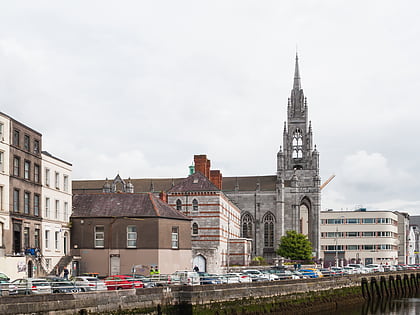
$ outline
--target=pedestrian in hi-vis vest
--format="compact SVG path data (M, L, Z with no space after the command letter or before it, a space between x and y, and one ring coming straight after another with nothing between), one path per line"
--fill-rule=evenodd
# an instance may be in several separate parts
M154 272L155 275L159 275L160 273L160 271L156 265Z
M155 273L155 272L152 266L150 269L150 276L154 275Z

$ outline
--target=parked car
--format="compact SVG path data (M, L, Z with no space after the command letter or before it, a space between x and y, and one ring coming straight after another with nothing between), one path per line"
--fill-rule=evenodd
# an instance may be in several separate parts
M264 279L267 280L278 280L278 277L274 274L260 272L262 271L255 269L246 269L248 270L243 270L243 273L249 275L250 275L254 282L255 281L260 281Z
M304 275L308 276L310 278L318 278L323 277L322 273L318 270L313 268L307 268L305 269L301 269L298 271Z
M107 277L105 280L105 286L106 284L108 290L117 290L126 289L139 288L143 288L143 283L140 281L133 278L129 276L123 275L114 275Z
M344 271L343 268L339 267L333 267L329 268L334 272L336 276L340 276L344 275Z
M198 273L194 271L191 271L184 270L180 271L176 271L173 275L174 278L179 278L179 283L182 285L200 285L200 277Z
M52 289L52 293L75 293L82 292L81 288L71 281L61 278L57 278L53 279L47 279L50 283Z
M370 270L370 272L384 272L384 269L382 265L378 264L369 264L365 266L367 267L366 268Z
M344 268L343 266L343 271L345 275L361 274L360 269L350 266L345 266Z
M294 279L298 279L301 277L298 275L293 273L292 271L284 269L271 269L266 271L269 273L275 274L278 278L278 280L287 280Z
M384 265L383 267L385 272L388 272L397 271L397 269L395 265Z
M12 281L12 282L17 288L18 294L48 294L52 293L52 289L50 284L47 280L38 278L22 278Z
M212 284L221 284L222 282L219 275L214 274L210 274L206 272L198 272L198 273L200 277L200 283L201 285Z
M2 273L0 273L0 296L3 295L3 291L8 291L8 294L11 295L17 294L17 286L15 285L10 283L10 279L6 274Z
M141 275L136 274L126 275L129 276L130 276L135 279L139 280L143 283L143 287L145 288L149 288L157 286L155 282L149 277L148 277Z
M239 282L242 283L248 283L252 282L252 280L250 276L246 274L242 273L228 273L224 275L234 275L238 277L239 278Z
M349 264L346 266L353 267L359 270L361 274L366 274L370 272L371 271L362 264Z
M292 270L294 271L291 271L293 275L296 275L294 276L298 277L298 279L308 279L309 277L296 270Z
M88 276L78 276L74 278L74 283L80 288L82 292L93 291L98 291L107 290L107 287L104 282L100 280L96 277Z
M240 280L238 275L234 274L224 274L220 276L221 282L227 284L236 283L240 283Z
M335 276L336 274L336 272L330 268L322 268L318 271L320 271L324 277L328 277Z

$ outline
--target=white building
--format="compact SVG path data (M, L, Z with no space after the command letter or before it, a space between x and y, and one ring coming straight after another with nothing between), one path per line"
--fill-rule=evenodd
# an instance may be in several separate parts
M348 263L379 264L387 264L391 265L406 262L399 253L400 240L399 237L399 219L405 218L404 214L394 211L367 211L363 208L355 211L321 211L321 249L324 266L329 266L337 264L344 265ZM405 248L404 240L401 246Z
M42 193L43 202L42 217L42 235L43 243L41 249L42 256L44 260L44 265L47 272L51 272L54 267L59 274L65 265L66 266L71 262L70 251L70 238L69 219L72 213L72 165L51 155L47 151L42 151L42 168L43 172ZM60 258L62 260L59 265Z

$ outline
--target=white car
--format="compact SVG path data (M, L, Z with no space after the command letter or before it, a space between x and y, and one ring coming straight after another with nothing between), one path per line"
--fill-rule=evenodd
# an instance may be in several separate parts
M238 277L239 278L239 282L242 283L248 283L252 282L252 278L249 275L241 273L228 273L224 275L227 275L225 276L233 275Z
M348 264L349 267L353 267L359 270L361 274L366 274L370 272L370 270L366 268L363 264Z
M224 274L220 276L220 279L222 283L228 283L226 284L236 283L240 283L240 279L239 276L233 273L229 274Z
M343 268L344 274L349 275L355 274L359 274L361 273L360 269L350 266L346 266L344 267Z
M261 278L272 281L274 280L278 280L279 278L277 275L268 273L264 273L259 270L255 269L246 269L248 270L243 270L243 273L251 276L251 278Z
M74 282L76 286L80 287L80 288L82 292L93 291L106 291L107 287L104 282L95 277L83 276L79 276L74 278Z
M370 272L384 272L384 269L382 265L376 264L368 264L370 265L366 265L366 268L370 270Z
M38 278L21 278L13 281L12 284L16 286L18 294L51 294L52 292L52 288L50 284L47 280Z

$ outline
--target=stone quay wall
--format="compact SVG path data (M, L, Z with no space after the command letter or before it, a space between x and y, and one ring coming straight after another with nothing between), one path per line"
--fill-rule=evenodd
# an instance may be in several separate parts
M195 286L179 286L135 289L67 294L34 295L26 296L0 296L0 314L73 314L102 313L135 310L139 314L177 314L176 310L181 306L209 306L213 304L228 303L234 301L252 300L256 304L259 299L263 300L268 298L286 296L308 292L315 292L354 287L361 287L362 279L370 279L375 278L379 280L381 276L400 275L401 277L405 274L416 274L416 271L405 272L384 273L312 279L246 283L240 284L205 285ZM183 311L178 313L188 314Z

